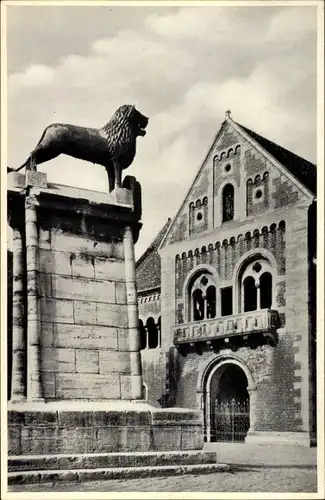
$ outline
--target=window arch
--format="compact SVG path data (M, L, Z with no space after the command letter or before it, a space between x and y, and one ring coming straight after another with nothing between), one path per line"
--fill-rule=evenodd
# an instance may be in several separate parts
M216 300L217 296L216 291L216 286L212 275L206 270L202 270L200 274L195 276L189 283L188 289L189 317L189 321L200 321L215 318L216 316Z
M240 311L245 312L272 308L273 298L273 276L272 267L267 258L255 255L242 270L239 275Z
M233 220L234 216L234 186L231 184L225 184L227 185L223 188L222 197L222 222Z

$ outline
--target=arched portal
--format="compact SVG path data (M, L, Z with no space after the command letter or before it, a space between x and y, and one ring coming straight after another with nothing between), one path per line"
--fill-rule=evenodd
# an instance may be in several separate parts
M250 401L248 389L248 380L244 370L236 363L230 360L219 364L210 374L207 378L205 391L206 397L205 411L206 433L208 440L212 442L219 441L229 441L233 442L244 441L250 426Z

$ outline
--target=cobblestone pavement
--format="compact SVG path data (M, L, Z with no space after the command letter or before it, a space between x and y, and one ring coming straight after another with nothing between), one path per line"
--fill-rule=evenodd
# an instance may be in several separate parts
M316 462L316 449L312 449L300 447L274 446L263 446L235 444L218 444L218 462L233 463L235 469L230 473L218 473L203 475L188 475L169 477L141 478L137 479L86 482L82 484L69 483L16 486L11 488L10 491L31 491L70 492L74 491L111 492L188 492L286 492L290 493L301 492L315 493L317 489Z

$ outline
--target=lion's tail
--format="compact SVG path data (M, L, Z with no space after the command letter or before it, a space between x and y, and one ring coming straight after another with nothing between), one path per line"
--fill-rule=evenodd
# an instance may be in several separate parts
M16 169L10 168L12 167L7 166L7 173L16 172L18 172L27 166L30 161L30 156L21 166Z

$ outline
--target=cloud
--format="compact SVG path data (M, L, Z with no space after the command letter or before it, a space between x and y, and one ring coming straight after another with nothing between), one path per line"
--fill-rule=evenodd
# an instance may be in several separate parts
M296 8L290 7L286 9L280 10L278 14L271 19L269 30L266 36L267 40L285 43L293 43L302 39L311 34L315 34L316 21L317 11L315 7L304 7Z
M10 76L9 83L9 87L10 91L18 90L22 87L41 87L53 83L55 76L55 69L45 65L35 64L27 67L23 73L16 73Z
M163 36L182 39L196 39L202 36L200 43L218 41L222 43L230 43L235 40L244 46L274 41L281 41L287 43L299 40L307 34L315 31L316 15L316 9L312 7L283 7L279 9L266 6L256 9L249 7L240 7L232 6L226 7L187 7L179 9L176 13L169 13L163 16L156 14L149 15L145 20L147 28Z

